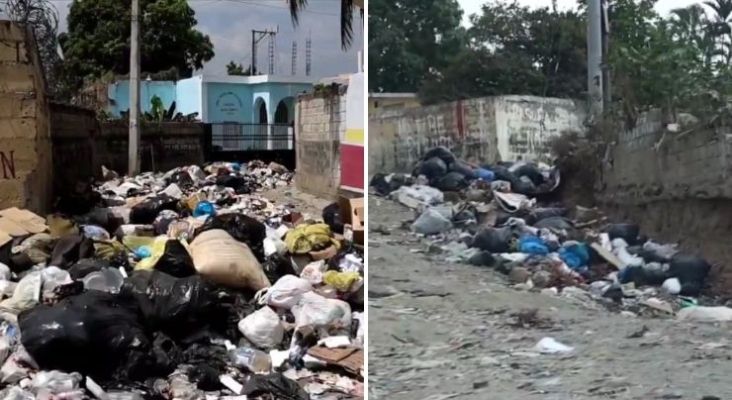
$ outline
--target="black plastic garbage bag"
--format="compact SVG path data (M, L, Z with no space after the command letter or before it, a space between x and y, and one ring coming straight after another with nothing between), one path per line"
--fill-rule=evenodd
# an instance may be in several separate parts
M493 253L500 253L509 252L511 243L512 235L511 229L508 227L503 227L501 228L487 228L479 232L473 239L471 247L473 247Z
M444 147L440 146L432 149L428 151L423 155L422 160L427 160L436 157L440 158L446 165L449 165L455 161L456 161L456 158L452 152L448 149Z
M91 258L94 254L94 250L93 241L78 234L71 234L65 236L58 240L51 255L50 265L56 266L63 269L70 267L74 263L83 258Z
M621 277L620 282L624 284L632 281L636 287L651 285L658 286L662 284L665 280L669 278L669 273L660 269L649 269L642 266L635 267L628 267L623 273Z
M703 288L708 275L711 269L711 265L706 261L700 257L694 255L684 254L676 254L671 260L668 273L670 277L674 277L678 279L681 284L681 295L690 296L698 296Z
M264 261L264 255L263 242L266 237L266 227L262 223L251 217L242 214L234 213L217 215L208 219L205 224L196 230L195 235L196 236L205 231L216 229L223 229L238 241L246 243L260 262Z
M456 161L450 164L448 168L450 172L457 172L461 174L466 177L466 179L472 180L477 178L476 176L475 169L468 164L460 160L456 160Z
M160 332L155 332L152 344L152 349L151 353L155 360L154 364L159 370L154 372L153 376L164 376L173 372L183 359L183 353L175 342L171 338Z
M559 230L570 230L574 228L571 222L567 219L563 217L557 216L544 218L536 222L534 225L535 228L540 228Z
M524 176L530 179L535 186L539 186L545 182L545 178L541 172L538 168L536 164L532 163L525 163L513 170L513 175L519 178Z
M190 188L194 186L194 182L190 174L186 171L179 170L172 175L167 181L168 185L169 184L175 183L182 189Z
M636 255L642 258L647 263L655 262L663 264L666 264L670 262L669 258L662 256L651 250L644 249L642 245L635 245L627 247L627 251L631 254Z
M495 180L502 181L506 181L512 184L512 188L520 179L512 173L507 167L498 165L496 166L490 166L489 169L494 172Z
M640 244L639 235L640 229L637 224L623 223L618 224L612 224L607 228L607 232L611 240L617 238L622 238L629 246Z
M159 213L163 210L169 210L176 211L179 201L173 197L163 194L146 200L141 203L134 206L130 212L130 223L148 225L153 224Z
M107 378L117 371L116 375L134 378L146 375L153 362L149 355L151 344L140 322L135 305L109 293L91 290L74 297L67 298L52 306L41 305L19 314L19 324L22 345L43 370L58 370L88 374L96 378Z
M124 283L120 292L120 296L134 300L138 304L145 326L154 331L159 330L175 338L188 335L190 331L200 329L206 325L208 321L215 319L218 314L216 294L213 287L196 275L186 278L177 278L159 271L140 270L133 273Z
M83 278L91 273L99 271L103 269L111 267L111 265L108 261L99 259L88 258L84 258L73 264L68 270L70 277L75 280L79 280Z
M405 185L410 184L407 174L391 174L389 175L381 173L377 173L372 178L369 184L369 186L374 188L378 195L385 196Z
M249 379L244 386L242 394L248 396L257 397L269 394L275 399L288 400L309 400L311 396L296 382L287 378L280 373L272 373L267 375L262 375L256 374L250 375Z
M536 208L532 210L525 218L526 222L531 225L540 220L551 217L562 217L566 216L568 212L568 208L556 207L547 207L545 208Z
M448 171L448 166L441 158L437 157L433 157L423 161L419 163L415 171L414 176L425 175L431 182L439 179L445 175Z
M181 242L174 239L166 241L165 249L163 254L155 265L155 269L157 270L178 278L185 278L196 274L196 270L190 255Z
M331 229L334 233L343 234L344 230L344 225L342 221L339 204L336 202L334 202L325 207L322 212L322 216L323 220Z
M256 182L251 181L243 176L227 175L219 176L216 180L216 185L220 186L233 188L237 194L250 194L255 190L257 186Z
M537 193L537 187L529 180L522 179L518 179L511 184L512 191L516 193L522 194L528 196L535 196Z
M436 182L431 185L442 191L459 191L467 187L469 184L464 175L458 172L449 172L441 178Z

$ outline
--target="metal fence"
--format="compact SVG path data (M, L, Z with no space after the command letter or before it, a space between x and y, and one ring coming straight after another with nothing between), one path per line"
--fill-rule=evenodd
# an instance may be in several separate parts
M289 124L252 124L230 123L213 123L211 127L212 146L214 151L241 151L294 150L294 128Z

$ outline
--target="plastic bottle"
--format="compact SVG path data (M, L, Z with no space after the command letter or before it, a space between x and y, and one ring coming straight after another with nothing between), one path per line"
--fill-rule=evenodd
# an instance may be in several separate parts
M247 369L252 372L265 374L271 372L271 359L269 354L253 348L247 347L240 347L230 352L232 362L238 367Z

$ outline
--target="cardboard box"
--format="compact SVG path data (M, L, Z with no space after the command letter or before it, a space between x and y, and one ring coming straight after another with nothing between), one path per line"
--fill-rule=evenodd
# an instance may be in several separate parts
M339 205L342 223L351 225L353 231L355 243L363 245L365 238L365 218L366 220L364 198L348 198L341 196L339 199Z

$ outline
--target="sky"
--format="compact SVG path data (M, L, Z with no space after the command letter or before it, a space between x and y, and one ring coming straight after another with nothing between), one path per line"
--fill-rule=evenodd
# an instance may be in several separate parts
M656 11L663 15L667 15L671 10L687 6L696 3L700 3L702 0L659 0L656 4ZM480 6L486 2L483 0L457 0L464 12L463 19L463 24L469 27L469 15L480 12ZM552 6L552 0L517 0L520 4L534 7ZM576 8L577 0L557 0L558 8L565 9Z
M217 56L205 65L203 73L214 75L226 75L226 66L231 60L241 63L246 67L251 62L251 29L263 30L279 28L276 43L277 74L291 75L292 44L293 40L297 41L298 50L297 59L297 75L305 76L305 41L309 34L312 39L312 76L317 79L357 71L358 51L363 51L363 24L359 14L354 15L354 37L353 44L349 50L344 52L341 48L340 37L340 0L309 0L307 9L301 15L298 26L294 27L284 0L187 0L195 11L198 22L197 29L210 36ZM50 0L59 11L61 33L67 29L66 20L72 0ZM268 50L266 41L261 41L258 47L258 67L266 71Z

